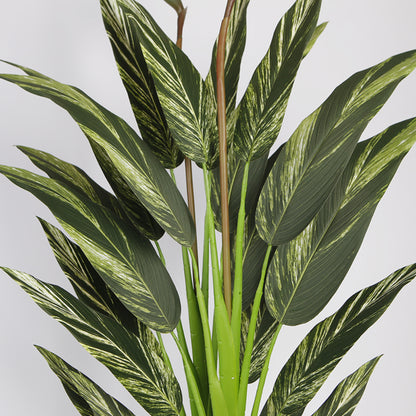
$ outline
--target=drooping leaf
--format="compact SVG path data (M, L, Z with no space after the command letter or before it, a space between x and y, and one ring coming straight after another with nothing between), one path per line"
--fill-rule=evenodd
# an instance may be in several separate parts
M394 56L379 64L355 74L338 87L321 106L303 121L285 145L267 179L260 196L256 216L256 224L261 237L269 244L274 245L286 243L298 235L310 222L325 201L348 162L361 134L369 122L383 105L399 83L404 78L416 67L416 51L411 51Z
M379 356L366 363L353 373L342 381L336 388L330 396L325 402L317 411L313 413L313 416L351 416L362 396L373 371L381 356Z
M320 9L321 0L298 0L283 17L275 30L269 50L255 71L245 94L242 99L239 109L234 140L235 152L244 160L256 159L268 151L275 141L280 130L290 94L298 68L303 58L305 49L315 29Z
M125 20L129 22L129 29L132 39L141 45L142 51L153 78L158 96L172 135L182 152L190 159L200 164L205 163L210 167L214 166L218 157L218 138L216 132L216 104L213 88L207 88L200 75L184 52L173 43L143 7L132 0L123 0L118 2L123 11Z
M69 239L56 227L44 220L39 219L57 261L63 271L68 278L76 293L79 299L89 307L100 313L111 317L120 323L127 329L136 334L138 333L138 322L136 318L120 301L108 287L82 251L79 246L74 243Z
M378 204L399 166L401 161L416 141L416 119L411 119L395 124L369 140L359 143L339 181L317 215L303 232L298 237L286 244L278 246L268 270L265 288L265 296L268 308L275 318L288 325L297 325L308 321L317 315L327 303L341 284L360 247L374 212Z
M108 394L94 382L82 373L71 366L55 354L41 347L36 347L45 359L52 370L58 377L72 402L82 416L133 416L135 415L121 403Z
M115 320L95 312L65 290L57 286L42 282L25 273L5 268L1 268L24 289L43 310L64 325L84 347L88 352L106 366L141 405L152 415L159 416L168 415L173 416L178 414L182 406L182 397L178 383L172 372L164 363L160 349L151 331L136 336L127 330Z
M262 410L261 416L292 415L304 408L314 396L337 364L364 332L378 320L401 289L416 276L416 264L402 268L380 282L360 291L354 295L334 314L315 326L304 339L289 359L281 371L274 385L273 391Z
M84 132L89 139L104 149L114 168L131 189L139 200L157 221L162 228L181 244L191 246L195 237L195 229L193 221L186 204L171 178L149 148L123 120L98 104L77 88L62 84L32 70L20 66L14 65L28 74L27 76L6 74L0 74L0 78L7 80L34 94L47 97L68 111Z
M143 139L151 149L165 168L174 168L182 162L183 156L173 139L169 129L155 89L154 82L146 64L140 44L132 34L130 22L121 6L124 0L101 0L102 16L118 67L121 78L128 94L133 111ZM172 5L180 5L180 1L167 2Z
M54 180L37 175L21 169L1 166L0 172L17 185L30 192L47 205L69 235L81 248L88 259L106 283L127 308L131 312L140 320L153 329L163 332L172 331L176 326L180 317L180 303L177 291L167 271L150 242L123 222L112 216L110 211L86 198L74 191L67 189Z

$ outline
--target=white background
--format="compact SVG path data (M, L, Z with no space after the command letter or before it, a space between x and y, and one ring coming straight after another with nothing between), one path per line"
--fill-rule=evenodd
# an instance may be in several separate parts
M2 2L0 17L0 58L29 66L58 80L78 86L109 109L135 124L114 63L101 19L98 0L21 0L17 2ZM58 354L95 380L139 415L146 414L114 380L107 370L92 359L62 327L47 316L3 273L0 279L0 416L68 416L77 414L62 388L32 344L39 344ZM285 140L300 121L316 108L336 86L353 73L377 63L391 55L416 47L414 20L416 6L414 0L324 0L320 21L331 22L302 66L295 85L281 135ZM267 397L279 368L312 325L336 310L352 293L383 278L393 271L416 260L416 219L414 213L416 198L416 148L404 160L376 213L360 252L343 285L327 307L312 323L296 328L284 328L280 334L265 391ZM384 354L375 371L362 401L355 414L359 416L414 415L416 328L416 282L403 290L385 315L361 339L344 359L307 411L310 415L342 378L376 355ZM0 163L27 168L32 167L13 145L20 144L42 149L78 165L104 185L104 180L79 129L66 113L48 101L31 95L5 82L0 82ZM41 279L69 287L54 260L35 216L54 221L48 210L31 196L0 177L0 264L28 272ZM213 42L217 33L226 0L188 0L189 11L184 33L184 49L204 76L208 70ZM281 15L292 3L287 0L252 0L249 10L248 39L240 86L244 89L256 65L267 49L271 35ZM416 73L402 83L365 133L365 139L393 123L416 115ZM170 36L175 37L175 13L161 0L142 0L144 4ZM183 288L178 249L168 256L169 269L182 294ZM161 242L167 252L171 250L170 240L166 238ZM0 71L11 71L6 65L1 65ZM175 364L180 369L178 359Z

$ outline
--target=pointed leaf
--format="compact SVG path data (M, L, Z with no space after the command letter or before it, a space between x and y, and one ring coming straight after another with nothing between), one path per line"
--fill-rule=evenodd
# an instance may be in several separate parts
M266 403L261 414L263 416L290 415L304 408L314 396L337 364L365 331L377 321L387 308L401 289L416 277L416 264L403 268L393 273L382 281L355 294L342 306L340 310L317 325L311 330L292 355L281 371L274 385L273 391Z
M109 395L89 378L80 372L56 355L41 347L36 347L43 356L52 370L58 377L62 383L67 393L77 410L84 416L133 416L135 415L121 403Z
M304 51L315 29L320 9L321 0L298 0L283 17L275 30L269 50L254 73L249 85L240 105L234 140L235 151L241 159L248 160L258 158L269 150L275 141L280 130L290 94L298 68L303 58Z
M393 57L373 67L355 74L337 88L324 103L324 104L304 120L286 144L279 156L262 190L257 209L256 224L262 238L271 245L278 245L289 241L298 235L311 221L331 191L347 163L363 130L386 101L400 81L416 67L416 51L410 51Z
M170 369L165 366L160 349L154 337L150 331L137 337L114 320L98 313L89 308L76 298L60 287L42 282L25 273L5 268L1 268L11 277L26 291L43 310L64 325L84 347L88 352L106 366L141 405L152 415L177 415L182 407L182 399L180 389L177 381Z
M141 202L161 226L177 241L181 244L191 246L195 237L195 230L192 218L186 204L171 178L147 146L124 121L98 104L78 89L58 82L27 68L14 65L26 72L28 76L0 74L0 78L14 83L34 94L47 97L68 111L84 132L89 140L102 147L121 176Z
M309 321L321 311L341 284L360 247L374 212L378 204L399 166L401 161L416 141L416 119L410 119L392 126L369 140L359 143L350 161L333 191L314 219L300 235L289 243L278 246L269 268L265 288L265 296L269 311L275 318L288 325L296 325Z
M142 6L132 0L123 0L118 2L122 9L130 31L132 38L141 45L144 57L153 77L162 108L175 141L186 156L197 163L207 163L210 167L214 165L218 157L218 140L216 132L216 106L213 88L207 88L200 75L184 52L174 44Z
M173 139L169 129L155 89L154 82L143 56L140 44L131 32L130 23L121 5L124 1L114 0L101 0L101 7L103 19L118 67L121 78L128 94L133 111L143 139L151 149L165 168L174 168L182 162L183 156ZM180 5L181 1L167 2L172 5Z
M329 22L324 22L316 27L305 49L303 54L303 58L305 58L309 53L318 39L321 35L325 29L328 23Z
M373 371L380 358L380 356L373 359L362 366L352 374L343 380L336 388L331 395L325 402L312 416L351 416L362 396Z
M162 332L172 331L176 326L180 317L180 303L177 291L166 269L149 241L136 232L123 222L112 216L108 210L77 193L66 189L56 181L32 173L21 169L6 167L0 167L0 172L17 185L30 192L47 205L63 227L79 246L103 279L121 301L137 318L150 327Z

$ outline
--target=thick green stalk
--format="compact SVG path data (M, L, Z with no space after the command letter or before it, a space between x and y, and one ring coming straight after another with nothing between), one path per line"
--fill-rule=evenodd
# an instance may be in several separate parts
M254 342L257 319L260 306L263 294L264 283L272 247L273 246L268 246L268 248L263 263L260 281L254 298L252 310L244 355L241 371L240 380L238 404L239 406L238 415L244 415L246 405L247 391L251 358Z

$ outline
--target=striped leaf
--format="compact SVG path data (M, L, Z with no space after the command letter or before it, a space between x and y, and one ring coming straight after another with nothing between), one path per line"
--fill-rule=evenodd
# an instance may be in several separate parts
M136 334L138 333L138 325L142 325L136 318L120 301L102 279L82 251L79 246L66 237L63 232L45 220L39 219L57 261L59 265L69 280L76 293L77 297L89 307L100 313L111 317L120 323L127 329Z
M382 281L355 294L342 306L340 310L317 325L311 330L292 355L281 371L274 385L273 391L262 410L261 416L289 415L296 414L308 404L338 363L364 332L378 320L401 289L416 276L416 264L397 270Z
M4 74L0 74L0 78L7 80L34 94L47 97L68 111L84 132L89 139L104 149L118 173L128 185L142 204L146 207L162 228L181 244L191 246L195 237L195 230L192 218L186 204L171 178L153 154L149 148L124 121L98 104L77 88L62 84L32 70L15 65L28 74L27 76Z
M104 24L111 44L121 78L128 94L133 111L143 139L151 149L165 168L174 168L182 162L183 156L174 142L156 92L153 79L146 64L140 44L132 34L130 22L121 6L124 2L117 0L101 0L101 7Z
M316 27L305 49L303 54L303 58L305 58L309 53L318 39L321 35L325 29L328 23L329 22L324 22Z
M118 2L123 11L125 18L129 23L130 34L135 41L140 43L143 54L154 80L159 99L174 139L183 153L192 160L200 164L205 163L210 167L214 165L218 157L218 139L216 131L216 107L213 88L207 88L200 75L184 52L173 43L144 8L134 0L119 0Z
M25 273L5 268L1 268L8 274L26 291L43 310L64 325L84 347L88 352L106 366L132 395L151 415L160 416L167 415L176 416L182 407L182 398L178 383L170 369L165 366L162 358L162 354L154 337L150 331L137 337L114 320L94 311L60 287L42 282Z
M313 416L351 416L354 411L364 392L370 377L374 369L380 358L379 356L366 363L352 374L343 380L336 388L330 396L325 402L317 411L313 413Z
M243 97L240 105L234 140L235 151L241 159L248 160L258 158L269 150L275 141L280 130L290 94L298 68L303 58L305 49L315 29L320 9L321 0L298 0L283 17L275 30L269 50L255 71L246 92Z
M54 180L40 176L24 170L10 167L0 167L0 172L17 185L30 192L47 205L69 235L81 248L88 259L106 283L130 312L134 314L138 319L151 328L163 332L172 331L176 326L180 317L180 303L177 291L167 271L150 242L123 222L112 216L111 212L78 193L67 189Z
M121 403L109 395L101 388L89 378L71 366L59 357L51 352L41 347L36 347L45 359L53 372L57 375L72 402L82 416L133 416L135 415Z
M305 119L291 137L280 154L262 190L257 208L256 223L260 235L268 244L275 245L286 243L298 235L310 222L325 201L348 162L361 134L369 122L384 104L401 80L409 74L416 66L416 51L411 51L394 56L375 66L355 74L338 87L334 91L322 106Z
M265 288L265 297L269 311L275 318L288 325L296 325L309 321L321 311L341 284L359 249L377 205L387 188L402 160L416 140L416 119L410 119L392 126L369 140L359 143L350 161L333 191L317 215L304 231L295 239L286 244L278 246L269 268Z

